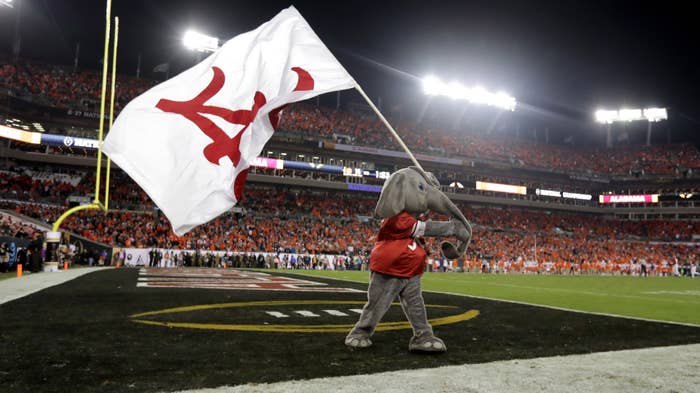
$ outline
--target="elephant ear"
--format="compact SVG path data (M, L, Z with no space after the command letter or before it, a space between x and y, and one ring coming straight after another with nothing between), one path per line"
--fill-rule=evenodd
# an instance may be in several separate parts
M375 216L381 218L388 218L397 215L405 209L405 195L406 177L404 173L399 171L395 173L385 182L375 209Z

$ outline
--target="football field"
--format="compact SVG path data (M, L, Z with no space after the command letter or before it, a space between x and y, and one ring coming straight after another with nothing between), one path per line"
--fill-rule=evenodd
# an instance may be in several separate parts
M519 302L596 313L608 314L638 318L700 325L700 278L678 277L593 276L497 274L443 273L424 273L423 282L423 290ZM368 283L368 272L350 271L297 271L293 273Z
M276 391L335 391L327 386L312 390L302 381L324 381L347 392L361 391L372 375L378 376L371 391L426 391L426 387L400 387L406 375L451 376L455 378L441 391L464 391L465 383L479 384L478 392L512 391L503 387L487 387L484 382L523 384L523 372L531 377L558 377L568 368L578 383L570 386L569 377L557 379L557 391L640 391L678 383L677 391L686 391L698 378L659 379L657 363L684 353L684 363L693 364L699 353L700 333L697 323L697 296L690 294L700 280L668 278L509 276L426 273L424 298L432 326L448 347L447 353L435 357L407 352L411 329L398 303L387 312L373 337L374 346L357 352L343 346L343 338L357 320L366 299L367 272L270 271L194 268L175 269L125 268L92 270L81 276L18 297L10 293L0 308L0 390L4 392L123 391L156 392L229 386L251 391ZM0 290L71 274L90 269L72 269L67 272L33 274L23 278L3 280ZM640 385L624 373L646 366L652 367ZM657 351L669 347L662 355L649 352L640 364L630 369L630 362L639 358L639 351ZM601 314L624 314L649 319L667 318L670 324ZM396 390L390 390L383 373L396 373ZM498 375L484 379L474 378L489 372L494 366L498 361ZM511 377L505 378L507 364L518 366ZM600 314L573 312L563 308L584 308ZM634 350L620 359L609 357L627 350ZM529 367L536 367L549 372L533 374ZM645 311L644 304L652 304L660 310ZM607 303L620 303L628 307L605 307ZM589 374L582 374L581 364L588 364ZM599 379L599 375L612 375L616 380ZM447 367L444 375L435 373L439 367ZM554 307L531 305L537 301ZM553 381L539 382L551 388ZM333 378L351 378L347 383ZM668 301L651 303L654 298ZM495 301L496 296L510 301ZM595 388L588 381L598 381Z

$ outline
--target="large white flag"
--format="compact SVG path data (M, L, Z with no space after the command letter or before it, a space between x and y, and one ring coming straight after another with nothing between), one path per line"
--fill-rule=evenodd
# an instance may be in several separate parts
M249 166L271 137L277 124L279 108L286 104L310 98L323 93L355 87L355 81L329 51L294 7L289 7L257 29L233 38L205 60L179 75L149 90L129 103L117 118L103 145L103 151L141 186L169 219L176 234L181 235L230 209L240 198Z

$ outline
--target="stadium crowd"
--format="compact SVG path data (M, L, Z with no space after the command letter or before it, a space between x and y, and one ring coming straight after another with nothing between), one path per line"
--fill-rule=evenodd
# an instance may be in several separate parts
M536 212L516 209L481 208L464 205L462 209L467 217L472 217L477 225L504 230L537 230L582 233L588 236L603 236L613 239L644 239L668 241L688 241L693 234L700 234L700 224L693 221L654 220L636 221L608 220L592 215ZM248 185L245 194L245 201L241 206L250 211L273 217L308 216L315 219L326 217L353 219L358 216L371 216L376 196L365 194L352 194L332 193L309 190L288 190L272 187L267 188ZM65 207L69 196L82 196L89 198L94 190L94 175L71 170L66 173L47 174L46 169L40 166L33 168L10 164L0 166L0 192L1 199L29 202L38 202ZM113 171L110 190L110 206L118 210L153 212L154 205L146 193L121 171Z
M29 96L42 98L50 105L63 108L96 110L101 94L101 74L96 71L84 70L73 72L65 67L49 64L27 61L23 61L15 64L0 61L0 85L10 90L14 96ZM154 85L154 81L146 79L141 79L120 75L117 79L115 107L120 110L132 99Z
M377 199L375 195L333 193L285 189L278 187L249 185L240 209L233 213L226 214L179 237L172 232L166 218L157 212L114 211L107 214L95 211L81 211L69 217L63 224L63 228L92 240L119 247L175 249L222 250L246 253L277 253L365 255L371 250L379 222L370 217ZM697 247L668 241L687 241L700 231L700 225L690 221L620 221L579 214L532 211L510 208L479 208L462 206L462 210L474 225L474 236L464 263L468 269L481 269L486 265L496 270L551 272L583 271L588 272L624 273L646 264L658 274L678 263L699 263ZM4 200L0 207L49 223L54 222L66 207ZM439 264L440 259L436 242L427 239L433 260Z
M643 173L648 174L678 174L690 168L700 168L700 152L690 144L641 146L631 145L619 146L611 150L603 148L585 148L541 143L510 137L484 135L483 130L448 130L429 125L404 122L395 122L397 130L407 144L416 151L434 155L505 161L515 165L578 173L617 174ZM93 71L72 71L60 66L27 61L16 64L0 60L0 85L19 97L26 96L39 97L54 106L77 109L93 109L100 95L100 75ZM349 144L384 149L400 150L396 143L375 115L360 114L301 103L289 106L281 118L280 129L315 139L328 139ZM117 109L121 108L132 99L152 86L155 81L119 75L117 90Z
M0 214L0 237L4 237L22 239L32 239L36 235L41 235L40 231L33 225L29 225L20 219L4 214Z
M628 174L632 171L653 174L675 174L682 168L700 168L700 152L691 144L616 147L613 151L604 148L584 149L576 147L540 143L509 137L486 136L475 130L461 130L457 132L408 123L398 124L397 131L411 148L426 154L498 160L534 167L572 172L587 171L604 174ZM395 150L401 150L395 140L385 130L383 124L374 116L354 115L344 111L299 104L289 108L281 119L280 128L290 132L298 131L351 144Z

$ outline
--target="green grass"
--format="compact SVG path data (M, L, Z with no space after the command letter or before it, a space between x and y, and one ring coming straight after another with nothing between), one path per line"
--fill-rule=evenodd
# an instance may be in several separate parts
M560 276L473 274L451 273L425 273L423 280L423 290L478 296L552 306L576 310L684 323L700 324L700 279L665 277L649 277L645 278L624 276ZM351 271L301 271L297 270L292 273L364 282L368 282L369 274L365 272Z
M11 278L16 277L16 272L10 272L8 273L0 273L0 280L8 279Z

